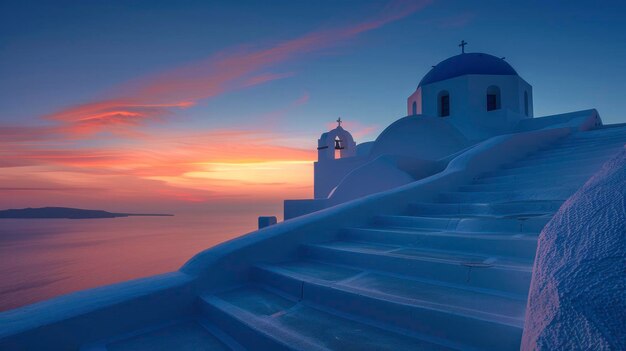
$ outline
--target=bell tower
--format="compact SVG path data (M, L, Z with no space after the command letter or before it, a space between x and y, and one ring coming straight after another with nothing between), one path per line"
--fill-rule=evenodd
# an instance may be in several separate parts
M353 139L352 135L341 126L343 122L340 117L336 120L337 124L337 127L330 131L322 134L318 140L318 160L320 162L351 157L356 155L356 144Z
M343 120L338 117L336 128L322 134L318 140L318 161L314 163L314 198L326 198L343 178L347 174L351 171L358 165L362 158L357 157L357 145L351 134L342 127Z

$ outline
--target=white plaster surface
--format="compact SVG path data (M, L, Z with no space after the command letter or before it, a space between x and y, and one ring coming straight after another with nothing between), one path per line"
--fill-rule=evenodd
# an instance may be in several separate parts
M626 151L622 151L619 155L609 161L576 193L565 203L543 230L540 236L528 304L522 346L522 350L626 350Z

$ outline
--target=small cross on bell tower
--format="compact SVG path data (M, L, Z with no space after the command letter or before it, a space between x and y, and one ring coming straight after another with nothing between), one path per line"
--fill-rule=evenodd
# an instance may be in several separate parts
M462 51L462 54L466 53L465 52L465 47L468 43L463 40L462 40L460 44L457 46L461 47Z

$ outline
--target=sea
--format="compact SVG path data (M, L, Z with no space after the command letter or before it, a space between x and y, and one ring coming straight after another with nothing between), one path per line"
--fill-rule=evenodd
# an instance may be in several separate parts
M256 229L256 219L252 217L242 221L242 216L184 214L171 217L134 217L99 219L0 219L0 312L76 291L177 270L188 260L197 253Z

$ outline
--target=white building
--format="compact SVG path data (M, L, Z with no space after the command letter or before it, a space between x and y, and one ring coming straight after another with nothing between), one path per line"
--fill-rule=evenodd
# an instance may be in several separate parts
M521 119L533 117L532 98L532 86L519 76L515 69L502 58L483 53L463 53L444 60L432 68L421 80L416 90L407 100L407 115L424 115L445 118L471 140L480 140L490 136L512 130Z
M285 205L285 218L291 218L371 193L391 188L414 180L417 175L429 174L440 169L442 165L436 161L490 137L515 131L522 120L533 118L532 86L519 76L516 70L502 58L483 53L463 53L439 62L421 79L415 91L407 100L407 115L388 126L374 142L356 144L350 133L339 125L335 129L322 134L318 142L318 160L314 166L314 200L286 200Z

